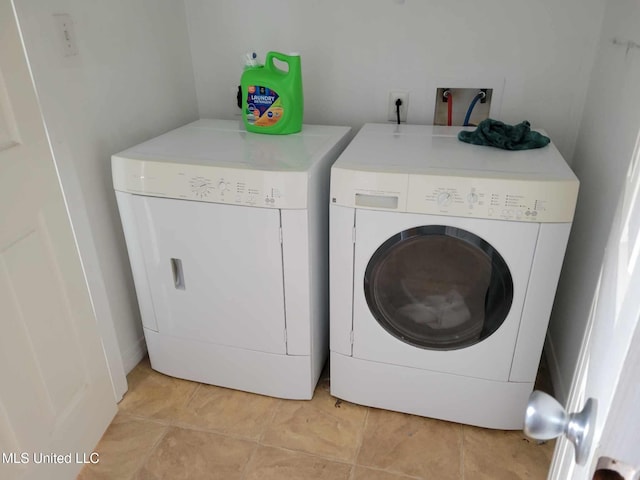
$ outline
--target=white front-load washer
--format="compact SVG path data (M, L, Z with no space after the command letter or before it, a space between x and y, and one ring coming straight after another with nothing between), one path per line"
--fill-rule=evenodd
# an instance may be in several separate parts
M284 398L310 399L328 352L328 199L330 166L347 144L349 127L305 126L299 135L276 136L247 133L237 121L200 120L112 156L113 179L152 368L176 377Z
M332 167L330 221L330 334L332 395L357 403L490 428L521 429L526 403L534 383L577 199L578 181L553 144L540 149L513 152L461 143L457 138L460 127L401 126L369 124L364 126Z

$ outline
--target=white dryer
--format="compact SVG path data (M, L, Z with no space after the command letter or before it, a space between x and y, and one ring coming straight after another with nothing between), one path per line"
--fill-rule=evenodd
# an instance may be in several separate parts
M152 368L171 376L284 398L310 399L328 353L328 195L330 166L347 144L349 127L306 126L299 135L275 136L247 133L237 121L200 120L112 156L113 181L125 235Z
M576 203L579 182L553 144L541 149L513 152L461 143L457 138L460 127L403 126L370 124L365 125L332 167L330 221L330 334L332 395L357 403L490 428L521 429L526 403L534 383Z

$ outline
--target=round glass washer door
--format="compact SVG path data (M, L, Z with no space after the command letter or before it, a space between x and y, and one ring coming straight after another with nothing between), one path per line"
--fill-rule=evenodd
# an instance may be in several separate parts
M376 251L367 265L364 281L365 296L370 310L377 322L389 333L405 343L425 349L450 350L468 347L485 339L495 332L506 319L513 301L513 280L504 259L489 243L476 235L460 228L433 225L412 228L399 233L385 241Z

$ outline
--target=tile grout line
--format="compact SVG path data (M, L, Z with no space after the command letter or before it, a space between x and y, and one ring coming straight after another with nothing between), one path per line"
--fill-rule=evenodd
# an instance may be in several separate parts
M196 383L196 388L194 388L192 393L190 394L188 398L183 404L178 406L178 410L182 412L186 410L196 395L198 391L202 388L203 384L199 382L193 382ZM178 428L185 429L178 423L180 423L179 419L172 415L169 419L169 425L173 427ZM190 380L185 380L190 382Z
M281 406L286 400L282 399L278 399L278 401L271 414L271 416L265 424L261 433L256 441L260 446L266 446L263 442L265 436L267 431L272 424Z
M203 383L198 382L196 387L191 394L185 403L180 407L181 409L186 408L189 406L195 397L198 391L203 387Z
M146 464L158 447L161 442L163 441L171 427L170 425L165 425L164 430L157 440L149 450L149 451L144 457L140 464L135 468L134 468L131 476L131 480L134 480L136 476L142 469Z
M338 463L346 465L353 465L352 461L343 459L336 457L311 452L303 450L298 450L292 447L281 446L274 444L267 444L259 443L263 447L286 451L291 453L298 454L321 459L329 462Z
M131 413L119 410L119 414L140 420L150 421L158 424L182 429L214 434L231 438L238 440L254 443L259 442L260 438L254 438L250 436L240 434L236 434L224 429L193 424L179 419L174 416L170 416L166 418L157 418L151 417L138 413ZM199 382L191 382L198 384L187 400L182 405L177 408L183 412L191 403L200 389L208 387L207 385ZM265 428L260 432L260 436L263 436L267 423L265 423ZM272 415L272 420L275 415L276 406Z
M279 450L298 455L301 455L309 457L316 458L334 463L337 463L349 466L353 465L351 462L341 459L333 457L329 457L325 456L315 453L311 453L306 451L300 450L296 450L292 448L274 445L268 445L260 444L259 446L272 449Z
M360 466L367 469L378 471L394 475L403 478L417 480L425 480L429 478L418 475L414 475L401 470L387 467L387 468L382 467L378 466L361 464L357 463L357 456L355 466ZM369 413L374 407L367 407L367 413L365 419L365 426L363 430L363 434L362 441L358 450L358 457L362 446L364 442L364 431L369 420ZM400 412L402 415L406 415L404 413ZM462 429L463 425L460 425L461 430ZM461 476L460 478L457 480L461 480ZM463 438L462 436L458 438Z
M466 434L465 436L466 429L464 425L462 425L461 428L462 432L461 433L461 443L460 460L460 464L461 480L465 480L465 470L464 466L465 452L465 440Z
M171 421L142 415L123 411L119 411L118 414L126 418L140 420L148 421L157 424L165 426L171 426Z
M395 476L401 477L402 479L413 480L425 480L426 477L412 475L401 471L372 466L358 465L354 465L370 470L391 474Z
M231 438L237 440L253 443L258 443L258 439L249 436L238 434L222 429L214 428L212 427L195 425L178 421L175 422L168 425L180 429L193 431L211 434Z
M354 480L355 478L355 474L357 466L354 462L352 465L351 463L351 467L349 475L348 480Z
M165 430L162 433L154 443L141 462L136 468L134 468L130 478L134 480L136 476L146 464L168 433L171 428L175 426L176 420L175 418L163 419L158 419L141 415L136 415L135 413L123 412L118 407L118 412L135 419L149 421L156 424L163 425ZM198 384L193 390L187 401L179 407L181 410L187 407L194 397L197 391L201 388L202 384L198 382L194 382Z
M352 472L349 480L354 480L356 471L358 465L357 461L362 447L363 446L365 433L367 426L368 421L370 412L370 407L366 407L365 417L363 418L361 433L352 464Z
M259 450L260 444L256 441L254 441L254 447L250 455L241 472L241 480L246 480L248 473L248 469L257 453L258 448Z
M426 477L418 476L404 472L400 470L394 470L394 469L378 467L370 465L359 465L359 464L355 466L360 466L367 469L386 473L391 474L403 478L414 480L425 480ZM426 479L429 480L431 479Z

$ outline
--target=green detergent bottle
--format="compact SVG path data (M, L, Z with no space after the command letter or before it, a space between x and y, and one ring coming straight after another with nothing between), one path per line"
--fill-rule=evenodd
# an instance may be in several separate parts
M277 52L268 52L263 66L256 63L247 63L241 78L241 90L243 94L242 107L243 120L246 130L252 132L270 134L290 134L302 131L303 107L303 97L300 55L295 53L287 55ZM288 71L281 70L274 65L274 58L288 65Z

